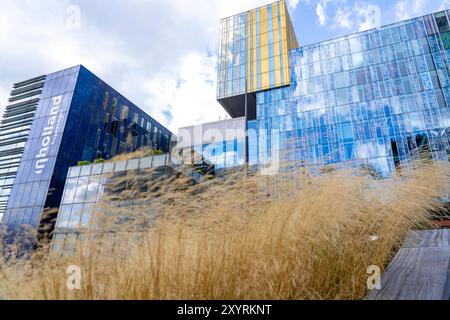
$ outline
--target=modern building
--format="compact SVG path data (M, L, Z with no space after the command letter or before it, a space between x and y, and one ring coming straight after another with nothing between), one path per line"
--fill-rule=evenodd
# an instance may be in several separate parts
M217 171L241 166L246 163L264 172L280 172L283 179L296 167L307 168L309 172L319 172L325 166L356 169L369 168L381 177L389 177L398 173L406 174L414 169L414 161L425 157L448 167L450 150L450 9L366 31L306 46L299 46L285 1L281 1L223 19L220 23L220 37L217 100L233 119L179 129L180 149L191 149L192 163L212 163ZM37 229L42 222L43 210L60 208L65 182L68 195L76 178L84 201L62 203L59 234L65 234L64 224L72 219L81 226L91 209L90 193L82 191L92 188L102 188L95 181L109 165L71 169L66 183L68 169L80 160L107 159L119 153L131 151L145 145L168 152L172 138L171 133L84 68L74 68L16 84L11 94L11 105L7 107L0 134L0 198L4 223L11 227L29 223ZM276 171L266 171L275 162L281 163ZM131 161L125 167L141 166L142 162ZM98 192L91 195L98 201Z
M324 166L331 165L337 168L369 168L381 177L389 177L400 171L404 174L413 169L413 161L423 156L448 166L450 147L450 11L444 11L421 17L311 45L299 47L284 0L221 20L217 99L233 119L179 129L178 148L189 152L183 156L187 163L212 162L217 173L248 164L262 171L274 161L282 163L275 178L285 179L293 167L306 167L311 172L319 172ZM73 243L91 236L95 223L90 222L97 207L117 175L127 171L137 173L151 167L148 158L116 163L70 168L57 225L53 247L54 252L73 251ZM128 211L134 206L143 204L135 199L128 199L124 205ZM159 162L162 168L167 166L170 156L163 156ZM145 202L147 210L152 205ZM277 192L272 185L267 186Z
M60 204L69 167L76 165L80 161L92 162L97 159L108 159L118 154L133 151L143 146L147 146L167 153L170 149L172 133L104 82L82 66L76 66L71 68L15 84L1 124L0 134L0 219L11 231L22 225L28 225L36 229L47 223L47 212L57 214Z
M177 147L183 150L194 150L194 153L188 153L185 157L185 161L194 163L199 161L189 157L201 155L205 161L211 161L214 165L216 174L223 169L229 169L238 166L243 166L246 162L244 149L246 136L245 117L238 118L225 120L188 127L180 128L178 132L179 141Z
M206 172L198 170L197 166L185 165L178 156L175 160L172 154L162 155L116 161L110 161L103 163L70 167L68 174L54 232L52 246L52 252L56 254L62 253L67 254L73 253L75 249L93 240L103 240L111 246L121 239L120 232L114 232L114 226L101 221L104 216L115 217L116 221L128 223L133 213L142 213L148 225L154 222L160 213L152 206L154 194L152 188L172 177L181 176L196 184L204 181ZM132 198L127 194L132 193Z
M212 160L218 155L217 164L223 167L223 155L240 154L244 150L245 161L264 169L277 161L292 167L307 167L313 171L327 165L349 168L369 168L384 177L412 170L412 162L423 154L434 161L448 164L450 148L450 10L444 11L311 45L299 47L284 0L221 20L221 37L219 55L217 99L235 121L245 121L240 126L249 129L248 143L244 148L225 139L215 142L219 149L200 150L211 143L208 138L192 139L194 148ZM225 165L241 161L225 161Z
M275 152L281 161L308 165L313 168L331 164L350 168L369 167L382 176L390 176L399 170L405 172L412 169L412 160L419 158L419 151L426 151L429 157L436 161L448 163L450 130L450 72L449 11L444 11L422 17L296 49L290 51L291 84L285 87L257 93L257 128L271 136L274 130L279 136L279 145L275 149L269 144L259 154L260 159L271 158Z
M285 1L279 1L272 4L220 20L220 40L218 74L217 100L233 118L246 116L245 101L247 97L247 115L251 120L256 118L256 99L255 94L262 91L289 85L291 81L289 59L289 50L297 48L298 44Z

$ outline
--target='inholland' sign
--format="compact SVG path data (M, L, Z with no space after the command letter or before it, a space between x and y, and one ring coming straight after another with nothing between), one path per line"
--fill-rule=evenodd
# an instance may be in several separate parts
M57 134L57 130L60 122L58 116L61 110L61 106L63 95L51 98L52 103L52 107L50 109L49 117L46 123L41 135L42 139L36 157L35 171L37 175L41 175L43 173L47 163L49 160L49 156L50 146L54 144L56 140Z

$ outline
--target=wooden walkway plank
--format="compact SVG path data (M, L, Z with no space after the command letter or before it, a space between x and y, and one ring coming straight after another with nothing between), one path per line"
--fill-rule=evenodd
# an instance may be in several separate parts
M373 291L367 296L367 300L450 300L450 237L448 230L431 231L411 232L407 241L387 269L381 280L382 289Z
M450 230L433 230L431 231L414 231L410 232L409 236L403 248L431 247L450 247Z

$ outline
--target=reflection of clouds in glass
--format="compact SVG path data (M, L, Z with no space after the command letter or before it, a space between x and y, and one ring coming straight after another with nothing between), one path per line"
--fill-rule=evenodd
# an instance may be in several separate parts
M365 160L378 172L384 176L388 176L390 172L390 167L388 157L387 159L388 153L387 151L388 145L374 142L363 143L361 142L357 144L356 151L358 159Z
M95 202L97 198L97 193L99 189L100 185L100 178L99 176L98 176L91 177L91 178L87 188L86 198L85 201L88 202Z
M357 152L358 158L363 159L378 157L386 157L387 155L386 148L386 144L382 144L375 142L371 142L363 143L361 142L357 144Z
M74 203L83 203L85 199L86 192L88 188L88 184L89 178L87 177L81 177L78 182L78 186L76 192L75 191Z
M75 195L77 184L78 179L76 178L72 179L69 179L66 185L65 193L64 198L62 203L65 204L73 203L73 200Z
M72 205L63 205L60 209L58 216L57 227L62 228L66 228L69 222Z
M89 228L93 215L94 205L92 204L87 204L84 206L83 213L81 220L81 225L80 223L81 228Z
M67 228L78 228L80 223L83 206L82 204L74 204L72 210L69 221Z

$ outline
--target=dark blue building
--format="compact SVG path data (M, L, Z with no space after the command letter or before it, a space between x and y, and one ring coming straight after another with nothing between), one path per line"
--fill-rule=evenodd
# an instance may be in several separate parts
M118 154L133 151L141 147L146 146L166 152L170 149L172 133L108 85L82 66L78 66L15 84L0 127L0 219L11 231L26 224L36 229L48 225L47 217L56 217L59 208L69 167L76 165L80 161L93 161L97 159L108 159Z

